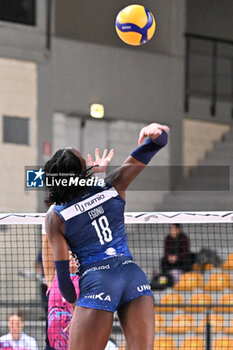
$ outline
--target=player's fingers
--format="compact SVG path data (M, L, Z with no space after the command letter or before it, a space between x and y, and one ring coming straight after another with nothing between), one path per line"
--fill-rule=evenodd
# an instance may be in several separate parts
M114 149L111 149L107 157L110 162L113 158L114 154Z
M93 164L92 158L90 154L87 155L88 159L88 165L90 166L94 165Z
M108 150L106 149L105 149L102 156L102 159L105 159L107 155Z
M162 133L164 131L168 132L169 131L169 127L165 125L156 124L155 126L151 125L148 129L147 136L148 136L155 139L155 138L159 137Z
M96 148L95 151L95 155L97 161L99 158L99 148Z
M162 133L163 130L162 129L158 129L155 134L155 137L159 137Z
M138 140L138 145L140 146L142 144L143 140L146 135L145 132L145 128L143 128L140 132Z
M160 125L159 128L160 129L165 131L168 132L170 128L166 125Z
M167 132L169 131L169 127L167 125L163 125L155 123L153 123L148 126L149 127L143 127L145 128L141 129L139 136L138 143L139 147L143 142L143 140L145 136L150 136L154 138L156 138L161 135L163 130Z

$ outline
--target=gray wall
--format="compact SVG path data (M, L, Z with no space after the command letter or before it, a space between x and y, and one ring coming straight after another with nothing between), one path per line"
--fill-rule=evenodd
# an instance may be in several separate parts
M146 1L145 5L155 14L157 21L157 31L154 38L147 44L140 47L129 47L118 39L113 25L115 16L126 4L122 1L116 2L112 0L107 2L90 0L83 2L65 1L65 8L62 7L64 2L58 1L54 2L58 11L54 17L54 29L56 36L52 38L52 49L50 53L45 49L46 33L46 0L37 1L38 18L38 26L34 28L8 23L1 23L0 44L0 56L32 61L36 62L38 66L38 164L43 164L45 159L42 153L43 141L47 140L52 141L52 125L54 113L59 111L78 116L89 117L89 104L96 101L104 103L106 117L111 119L149 122L156 121L169 124L172 128L170 139L171 163L180 164L182 159L182 136L184 63L183 52L184 44L183 35L185 28L185 0ZM67 27L68 23L72 23L75 34L67 34ZM42 210L43 193L39 193L38 210ZM64 26L60 26L60 20L67 21Z
M65 1L61 0L56 0L55 5L56 10L55 21L55 35L62 38L76 40L126 48L126 44L122 43L115 31L115 19L119 11L126 6L131 4L135 4L135 0L130 0L126 2L123 0L109 0L105 1L91 0L84 1L70 0ZM183 24L185 15L184 10L184 0L144 0L143 5L149 9L155 15L157 26L156 35L152 41L145 46L137 48L137 52L142 51L170 53L173 49L175 44L180 43L180 30L183 35L184 29Z
M233 1L231 0L192 0L187 0L187 31L191 33L205 35L224 39L233 40L233 22L232 18L233 10Z
M159 122L174 123L174 118L180 119L180 115L176 113L181 111L180 107L181 103L180 98L175 102L173 99L175 93L177 95L182 88L183 84L182 77L183 59L174 59L172 56L151 54L143 52L137 52L93 44L55 39L53 45L52 70L53 87L52 92L54 105L58 110L75 113L79 115L88 115L90 104L97 101L103 103L105 107L105 114L108 118L138 120L150 122L156 120ZM176 85L179 78L179 86Z
M0 32L0 56L26 60L38 61L46 59L46 51L45 47L46 39L46 0L38 0L37 3L36 14L37 12L37 23L36 27L22 25L9 22L0 22L1 29Z
M112 0L104 1L90 0L79 2L72 0L54 2L56 11L53 15L55 37L52 41L52 51L48 52L45 47L46 33L46 0L37 1L38 25L34 28L1 22L0 41L0 56L35 61L38 65L38 164L43 164L45 160L42 153L43 140L52 140L52 122L54 112L60 111L88 118L90 102L99 101L105 105L105 115L111 119L123 119L150 122L155 120L170 125L172 130L170 136L171 164L182 164L182 121L183 117L184 45L183 35L186 29L191 32L227 38L232 40L232 23L230 15L232 11L232 1L226 0L220 2L216 0L189 1L181 0L145 0L144 5L154 12L157 22L157 30L154 38L147 44L140 47L129 47L119 40L115 32L114 19L119 10L125 6L123 0L116 1ZM201 115L203 109L200 103L195 114ZM186 20L186 2L188 7ZM135 2L131 0L128 4Z
M101 5L105 11L117 11L124 6L123 2L119 3L116 8L111 2L109 8L105 7L97 2L79 3L70 8L72 1L66 2L66 9L62 7L63 3L56 1L56 10L63 11L64 17L68 22L64 21L65 25L58 31L56 22L56 36L53 40L51 57L49 65L39 64L39 87L39 148L42 149L42 141L51 134L52 110L83 117L89 119L89 105L94 102L100 102L104 104L106 117L110 119L139 121L148 122L156 121L169 124L172 129L170 138L171 164L181 164L182 158L182 136L184 63L183 52L184 43L183 36L185 25L185 1L166 0L165 2L157 2L153 7L160 12L159 18L161 25L151 43L138 48L132 48L120 42L117 37L113 26L112 32L106 30L107 35L103 37L102 32L109 24L108 20L103 20L107 14L102 12L98 26L90 18L99 11ZM66 27L71 21L67 19L75 17L79 19L72 33ZM147 6L153 10L151 1ZM59 13L55 16L58 22ZM67 13L72 9L72 15ZM39 160L43 161L42 154ZM71 38L77 40L66 40ZM87 26L89 22L93 23Z
M187 3L186 29L189 33L213 37L233 41L233 0L227 0L220 1L216 0L188 0ZM210 113L210 109L212 89L212 68L213 62L212 58L213 46L212 42L197 40L192 40L190 45L191 49L190 64L190 86L189 88L191 96L190 103L190 110L189 117L198 119L211 120ZM220 122L232 123L231 115L232 93L232 73L233 45L222 44L218 44L216 82L217 80L217 110L215 120Z

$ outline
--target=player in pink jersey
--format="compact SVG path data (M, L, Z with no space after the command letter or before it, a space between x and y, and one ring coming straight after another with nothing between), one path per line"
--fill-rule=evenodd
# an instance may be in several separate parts
M48 323L46 345L46 350L68 350L69 334L69 327L72 317L72 308L70 304L63 298L59 290L57 275L55 275L47 293L48 299ZM79 287L78 283L79 277L75 273L77 266L75 260L70 253L70 273L71 279L75 287L77 295L79 295Z

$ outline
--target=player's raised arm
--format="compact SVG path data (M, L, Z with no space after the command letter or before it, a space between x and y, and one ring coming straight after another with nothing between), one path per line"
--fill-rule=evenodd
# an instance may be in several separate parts
M134 150L128 158L124 162L121 167L109 174L106 179L108 182L112 184L121 195L123 197L125 196L124 192L137 175L142 171L156 153L167 144L168 137L167 133L169 130L169 126L153 123L141 129L138 140L138 148ZM148 137L146 141L143 143L144 137Z

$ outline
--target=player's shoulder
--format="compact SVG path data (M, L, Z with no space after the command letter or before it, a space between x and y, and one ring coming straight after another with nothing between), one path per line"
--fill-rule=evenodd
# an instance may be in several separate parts
M45 216L45 222L49 220L51 217L52 216L54 215L54 210L55 204L54 204L50 206Z
M53 221L54 223L54 219L56 221L60 221L59 214L59 213L62 209L62 206L58 205L51 205L49 209L46 214L45 219L45 228L47 223L48 224L51 221ZM60 208L61 206L61 210Z

